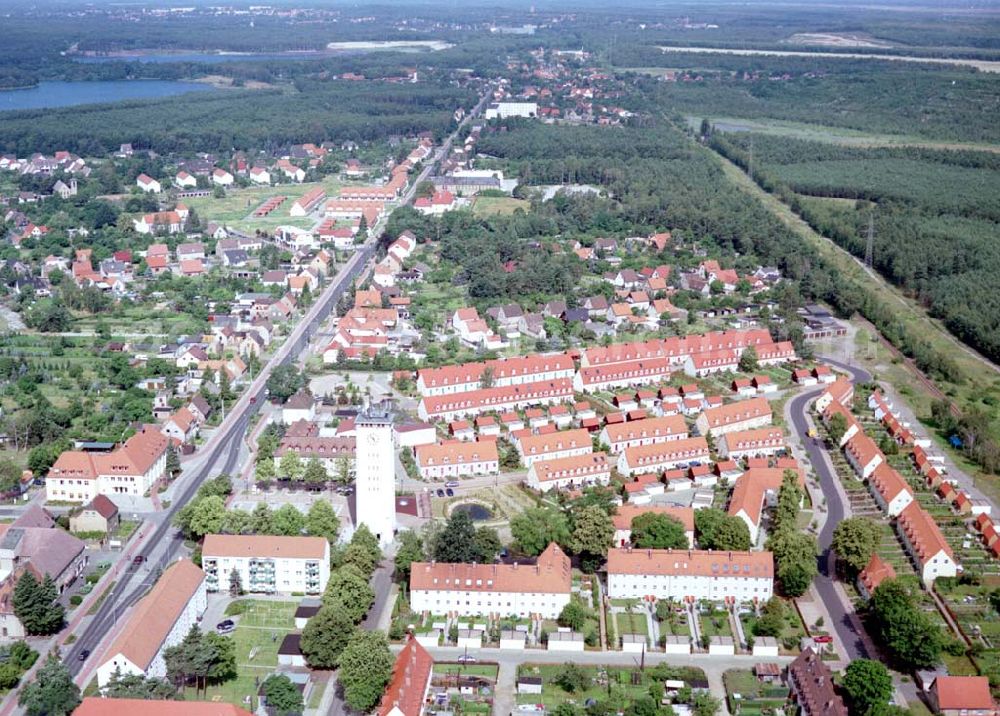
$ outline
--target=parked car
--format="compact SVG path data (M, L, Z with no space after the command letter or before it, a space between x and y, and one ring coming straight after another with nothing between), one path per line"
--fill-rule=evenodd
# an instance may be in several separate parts
M437 489L436 492L437 497L444 497L445 495L444 490L442 489Z
M826 635L819 635L812 637L814 642L822 644L831 643L833 642L832 636Z
M458 663L463 663L467 664L476 663L477 661L476 657L471 655L463 654L457 658Z
M447 488L445 492L448 497L452 497L455 494L453 489L449 488Z
M235 622L231 619L227 619L223 621L218 623L216 627L218 633L222 634L226 634L232 632L235 628Z
M460 483L457 481L449 481L445 483L445 487L452 488L458 487Z

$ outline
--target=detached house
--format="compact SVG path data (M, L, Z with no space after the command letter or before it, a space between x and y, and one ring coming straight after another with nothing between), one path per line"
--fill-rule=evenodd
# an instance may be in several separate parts
M136 178L136 186L142 191L148 193L160 193L162 190L161 184L156 180L143 173Z

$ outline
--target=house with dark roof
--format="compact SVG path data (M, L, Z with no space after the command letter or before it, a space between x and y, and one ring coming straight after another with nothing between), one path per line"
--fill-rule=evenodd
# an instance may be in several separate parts
M803 716L848 716L848 711L842 699L835 691L832 671L822 660L821 656L809 646L788 666L787 683L793 694Z
M47 575L52 578L60 592L77 578L84 570L88 561L83 542L60 528L52 527L21 527L14 524L2 526L0 541L0 579L5 579L24 564L40 579Z

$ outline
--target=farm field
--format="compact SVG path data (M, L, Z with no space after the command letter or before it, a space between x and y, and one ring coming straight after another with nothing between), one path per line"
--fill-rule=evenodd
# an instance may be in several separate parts
M510 197L479 196L475 200L473 206L473 211L476 216L503 215L511 214L520 209L527 211L530 205L527 201Z

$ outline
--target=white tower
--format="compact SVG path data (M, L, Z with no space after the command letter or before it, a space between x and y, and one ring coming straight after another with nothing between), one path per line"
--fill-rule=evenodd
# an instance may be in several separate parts
M393 422L391 405L387 402L368 406L357 416L356 424L356 526L365 524L383 546L393 542L395 526L395 467L392 428Z

